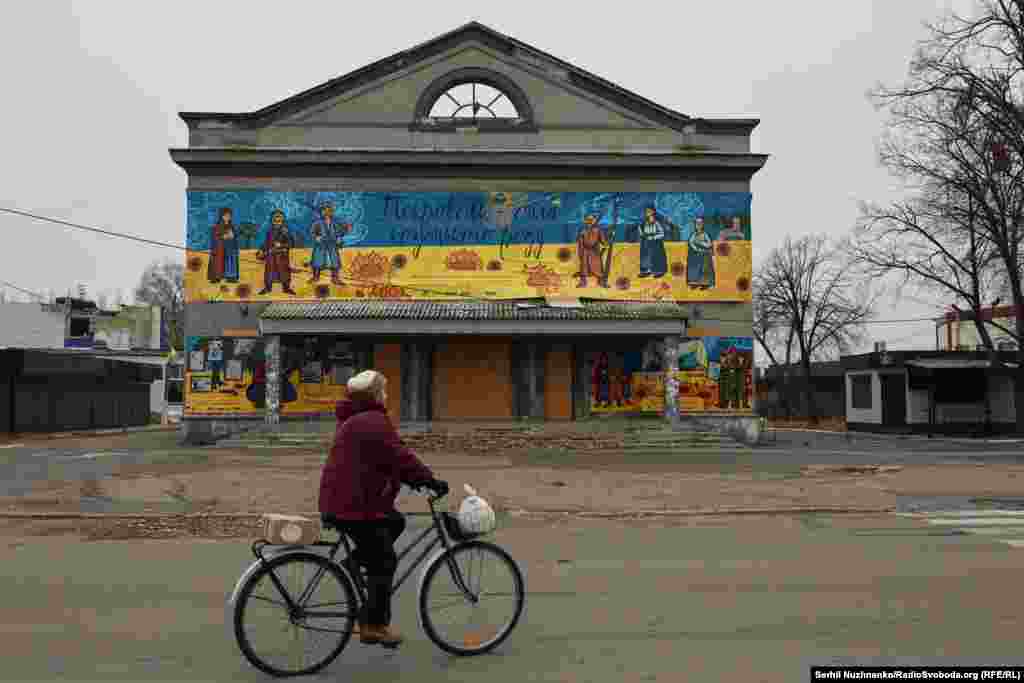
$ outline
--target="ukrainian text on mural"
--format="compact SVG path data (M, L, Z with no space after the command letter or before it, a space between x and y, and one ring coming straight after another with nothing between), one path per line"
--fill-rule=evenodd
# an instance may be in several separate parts
M509 192L439 193L283 192L253 190L233 192L190 191L188 197L186 294L188 302L338 299L455 299L467 297L505 299L560 295L613 300L679 300L750 301L751 295L750 193L519 193Z

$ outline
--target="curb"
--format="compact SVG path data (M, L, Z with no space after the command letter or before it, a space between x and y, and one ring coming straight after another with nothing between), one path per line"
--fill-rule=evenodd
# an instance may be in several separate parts
M529 510L521 509L508 512L511 516L520 517L557 515L590 518L675 517L743 515L831 514L869 514L890 513L896 511L896 506L864 508L807 506L780 508L722 508L655 510L612 511L605 512L576 510ZM181 514L166 513L162 514L128 513L86 513L8 512L0 511L0 519L50 519L59 520L92 519L146 519L159 520L182 519L254 519L262 517L264 513L203 513ZM428 513L404 513L408 516L424 516ZM305 514L316 519L319 514Z
M151 426L104 429L100 430L61 432L44 434L37 434L29 433L12 436L0 443L8 441L13 443L67 439L143 432L176 431L179 427L167 425L149 425Z
M959 436L951 436L935 435L929 436L922 434L896 434L854 431L839 431L786 428L768 428L768 432L777 433L781 432L815 434L823 434L837 436L844 436L853 440L908 440L972 444L1000 443L1009 443L1024 442L1024 437L1009 435L1002 437L970 438Z

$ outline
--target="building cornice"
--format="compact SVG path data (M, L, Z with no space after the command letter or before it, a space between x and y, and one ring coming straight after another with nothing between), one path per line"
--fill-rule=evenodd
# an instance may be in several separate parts
M493 150L367 149L318 149L231 147L192 147L170 149L171 159L189 173L202 173L205 167L238 166L343 166L412 167L502 167L515 168L526 167L560 169L575 167L589 167L624 170L642 168L673 169L731 169L752 174L764 166L769 156L762 154L732 154L708 152L618 152L573 150L567 151Z

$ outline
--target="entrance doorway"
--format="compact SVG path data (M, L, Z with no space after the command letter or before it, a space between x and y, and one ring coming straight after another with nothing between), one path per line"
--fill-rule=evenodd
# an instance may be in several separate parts
M906 388L904 374L883 374L879 376L881 381L882 419L883 426L892 427L904 426L906 422Z

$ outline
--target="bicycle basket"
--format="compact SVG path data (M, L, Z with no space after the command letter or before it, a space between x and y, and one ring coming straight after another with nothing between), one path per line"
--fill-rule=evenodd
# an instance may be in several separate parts
M451 539L458 542L470 540L477 537L479 534L470 534L465 531L459 522L457 515L447 512L443 512L442 517L446 532Z

